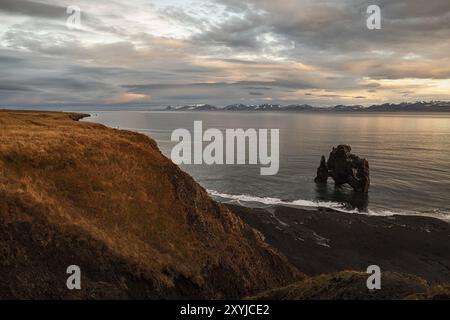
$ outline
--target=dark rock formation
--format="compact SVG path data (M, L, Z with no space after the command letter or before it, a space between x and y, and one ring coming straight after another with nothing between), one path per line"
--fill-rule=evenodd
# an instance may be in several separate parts
M314 181L317 183L327 183L328 177L332 177L336 184L337 185L349 184L356 192L362 192L367 193L370 186L370 175L369 164L367 160L359 157L351 153L351 147L348 145L340 145L336 148L333 147L333 149L330 154L327 162L325 162L325 157L322 156L320 165L317 171L317 176Z
M322 156L321 160L320 165L317 170L317 177L315 178L315 182L318 183L326 183L328 179L329 175L329 172L325 156Z

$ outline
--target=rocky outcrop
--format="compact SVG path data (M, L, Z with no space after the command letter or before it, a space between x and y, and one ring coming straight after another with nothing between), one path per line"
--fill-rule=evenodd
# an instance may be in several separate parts
M303 277L278 251L266 243L262 234L249 226L224 206L213 201L204 189L160 152L155 142L147 136L129 131L117 130L93 123L75 121L83 115L61 113L0 111L0 275L0 299L117 299L178 299L182 298L201 299L236 298L290 283ZM81 290L68 290L66 286L66 270L69 265L78 265L82 272Z
M315 179L315 182L318 183L326 183L328 179L329 175L329 170L327 165L325 156L322 156L321 159L320 164L317 170L317 175Z
M316 183L327 183L328 177L332 177L336 185L348 184L357 192L367 193L370 186L370 175L369 164L367 160L359 157L351 153L351 147L348 145L340 145L332 150L327 161L324 156L322 156L315 180Z

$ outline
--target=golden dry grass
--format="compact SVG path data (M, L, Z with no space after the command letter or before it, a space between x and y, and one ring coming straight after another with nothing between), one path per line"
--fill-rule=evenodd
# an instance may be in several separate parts
M116 130L97 124L76 121L83 115L64 113L0 111L0 218L1 228L0 247L1 271L9 277L0 279L0 297L27 297L35 298L56 297L163 297L236 298L254 292L286 284L300 276L273 248L265 243L260 234L245 224L227 209L211 200L203 189L194 180L161 154L153 140L146 136L134 132ZM80 264L87 284L80 293L67 292L64 287L65 263Z
M259 294L251 298L255 300L404 300L427 299L441 299L448 300L450 297L450 287L447 285L435 285L431 286L424 280L417 276L392 272L383 272L381 290L369 290L366 285L368 275L362 272L348 271L344 271L335 273L306 278L300 282L294 283L285 287L273 289Z

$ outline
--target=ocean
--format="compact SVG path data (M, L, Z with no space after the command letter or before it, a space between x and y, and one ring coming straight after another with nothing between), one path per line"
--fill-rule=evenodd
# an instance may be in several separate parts
M450 221L450 113L423 114L401 113L310 113L204 112L144 111L91 111L92 117L83 120L104 124L111 127L136 131L149 135L156 140L162 152L169 157L176 142L171 141L172 130L183 128L193 131L194 121L202 121L204 129L215 128L222 130L239 128L280 129L280 166L278 174L273 176L260 176L260 165L182 165L183 169L191 175L218 201L237 203L244 205L265 207L278 204L306 208L321 207L372 215L385 215L400 214L433 216ZM327 185L315 185L314 180L321 155L327 156L333 147L341 144L350 144L353 153L368 160L370 164L371 188L367 195L357 194L348 186L336 188L331 178Z

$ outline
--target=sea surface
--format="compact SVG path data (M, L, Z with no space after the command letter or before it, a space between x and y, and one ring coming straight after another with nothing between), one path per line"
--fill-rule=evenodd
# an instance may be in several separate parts
M260 165L182 165L183 169L193 176L216 200L254 206L268 206L279 204L302 207L325 207L371 215L413 214L439 217L450 221L450 114L416 114L408 113L372 114L270 113L145 111L91 111L92 117L83 120L104 124L111 127L136 131L149 135L156 140L162 152L169 157L176 142L171 142L171 135L174 129L184 128L193 132L194 121L202 120L204 129L215 128L222 130L239 128L280 129L280 169L276 176L260 176ZM328 156L332 147L340 144L349 144L356 155L367 158L370 164L371 186L368 196L354 193L350 187L336 188L331 180L324 186L313 183L321 155Z

